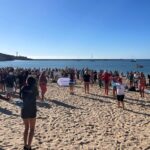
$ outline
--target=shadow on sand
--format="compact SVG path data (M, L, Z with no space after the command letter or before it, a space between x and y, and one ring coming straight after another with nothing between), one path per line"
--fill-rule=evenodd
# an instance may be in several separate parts
M16 98L10 101L7 99L3 99L4 101L8 103L19 107L22 108L23 104L23 101L17 97ZM39 101L36 102L37 106L49 109L50 108L51 108L50 104L47 102L37 102ZM1 99L1 98L0 97L0 99Z
M11 115L16 117L20 116L16 114L13 114L11 111L4 108L1 108L0 106L0 113L2 113L6 115L11 116Z
M150 101L146 101L145 99L145 101L143 100L135 99L127 97L124 97L128 100L129 100L137 102L145 103L149 103L150 105Z
M131 110L129 109L123 109L125 110L133 113L142 115L150 117L150 114L140 112Z
M105 101L102 99L90 97L86 96L83 96L76 94L73 95L87 99L90 99L96 101L98 101L104 103L112 103L109 101Z
M150 101L147 101L135 99L130 98L125 96L125 100L124 100L126 103L139 105L143 107L150 107ZM109 98L114 100L114 99L118 100L116 98L108 96L104 96L96 94L90 93L92 95L105 98Z
M136 104L135 101L124 98L126 99L124 100L126 103L138 105L142 107L150 107L150 104L146 104L148 103L145 101L143 101L139 100L138 102L138 99Z
M72 109L80 109L82 108L78 108L76 107L65 103L57 100L51 100L49 101L59 106L61 106Z
M146 101L136 99L132 99L127 97L125 97L125 101L126 103L140 105L142 107L150 107L149 102L150 104L149 100L148 102ZM146 113L144 113L132 110L129 109L125 109L125 110L130 112L133 113L146 116L150 117L150 114ZM76 96L80 96L80 97L87 98L95 100L99 100L101 102L111 103L111 102L98 99L99 98L91 98L86 96L82 96L76 94ZM103 96L96 94L90 93L90 95L92 95L105 98L109 98L114 100L114 98L109 96ZM116 97L115 99L117 100ZM138 103L135 103L136 102Z
M49 109L51 108L50 104L47 102L37 102L39 101L36 102L38 107L41 107Z
M101 95L90 93L90 95L101 97L105 98L116 99L114 97Z

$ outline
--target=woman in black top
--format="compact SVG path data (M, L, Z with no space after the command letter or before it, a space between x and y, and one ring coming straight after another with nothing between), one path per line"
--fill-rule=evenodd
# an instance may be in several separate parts
M36 101L37 97L39 94L36 82L36 79L32 78L34 77L29 77L27 80L27 85L22 88L20 92L20 97L23 101L23 106L21 112L21 116L23 120L25 126L24 135L24 150L31 150L31 145L34 133L35 126L36 120L36 111L37 113L36 105Z
M83 76L84 85L85 93L88 93L89 95L89 90L90 78L90 74L89 76L88 71L85 71L85 74Z

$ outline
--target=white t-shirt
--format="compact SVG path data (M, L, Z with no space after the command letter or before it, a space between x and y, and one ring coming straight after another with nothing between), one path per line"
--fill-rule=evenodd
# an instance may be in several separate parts
M118 95L124 95L125 90L125 86L123 84L117 83L116 82L117 94Z

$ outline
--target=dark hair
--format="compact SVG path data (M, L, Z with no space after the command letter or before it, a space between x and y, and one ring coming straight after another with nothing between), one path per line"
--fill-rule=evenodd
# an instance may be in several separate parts
M36 79L32 77L29 77L27 80L27 84L30 86L34 86L36 83Z

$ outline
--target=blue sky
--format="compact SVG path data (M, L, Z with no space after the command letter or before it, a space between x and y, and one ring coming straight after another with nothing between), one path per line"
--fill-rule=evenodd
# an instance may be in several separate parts
M91 58L93 55L93 58L150 58L150 0L0 0L0 52L15 55L17 51L21 55L37 58Z

